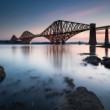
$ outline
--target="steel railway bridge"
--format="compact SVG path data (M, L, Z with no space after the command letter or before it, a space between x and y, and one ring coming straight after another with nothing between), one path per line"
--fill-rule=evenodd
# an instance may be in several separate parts
M29 44L33 38L38 37L44 37L48 39L51 43L55 44L60 43L64 43L70 38L82 32L90 30L89 43L91 45L95 45L97 44L96 37L96 31L101 30L105 30L105 44L109 44L109 31L110 25L106 26L98 27L95 26L97 25L92 23L90 24L86 24L74 22L66 21L62 20L58 20L54 22L40 34L35 35L27 31L23 32L24 33L20 36L19 40L22 42L20 43Z

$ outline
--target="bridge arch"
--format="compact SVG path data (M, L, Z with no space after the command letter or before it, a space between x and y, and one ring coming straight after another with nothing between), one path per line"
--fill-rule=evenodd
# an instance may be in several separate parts
M48 38L44 37L35 37L30 41L30 45L31 44L34 42L51 42Z
M21 41L21 43L28 44L32 41L31 40L35 38L36 37L40 37L42 36L46 38L52 43L64 43L71 38L76 35L85 31L90 30L89 40L89 44L91 45L95 45L97 44L96 35L96 30L101 30L106 29L105 36L105 44L107 41L107 45L109 41L108 38L108 30L110 27L110 25L101 27L96 27L96 24L95 23L87 24L80 23L68 21L60 20L58 20L54 22L48 27L40 34L35 35L28 31L23 32L23 34L17 39Z
M87 30L82 32L77 33L74 35L73 35L66 40L66 42L71 42L69 41L73 40L74 36L76 40L75 41L86 41L86 39L88 43L89 37L89 30ZM76 39L76 38L77 38L78 39Z

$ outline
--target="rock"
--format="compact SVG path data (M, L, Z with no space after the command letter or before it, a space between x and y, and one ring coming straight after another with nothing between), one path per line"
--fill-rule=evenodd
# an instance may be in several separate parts
M65 76L64 81L67 85L69 87L73 89L75 86L75 85L72 78L66 77Z
M103 59L101 63L101 64L105 66L105 67L110 69L110 58L104 57L103 58Z
M5 77L5 72L3 67L1 65L0 68L0 82L2 82Z
M90 56L86 57L83 61L84 61L88 63L96 66L99 65L100 61L101 63L101 59L96 56Z
M97 55L94 53L80 53L80 55Z
M87 63L79 63L83 66L87 66Z
M76 90L76 91L69 93L66 95L65 102L64 100L58 105L59 106L54 109L56 110L104 110L104 107L101 102L93 92L89 91L84 87L78 87Z

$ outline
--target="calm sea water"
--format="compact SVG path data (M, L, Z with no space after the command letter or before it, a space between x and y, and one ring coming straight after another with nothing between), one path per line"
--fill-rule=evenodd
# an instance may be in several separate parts
M67 77L71 78L74 80L75 88L79 86L83 86L88 88L87 89L94 92L99 98L102 102L106 109L106 110L110 110L110 69L105 68L103 65L95 66L89 64L86 66L83 65L83 59L90 55L87 54L88 53L95 54L100 58L107 56L110 57L110 50L108 49L96 47L91 47L87 45L0 45L0 65L4 67L6 74L6 75L4 79L0 84L0 106L10 107L13 108L13 105L20 107L27 110L31 108L36 110L50 110L62 100L63 95L62 91L69 89L63 78ZM86 53L86 55L85 54L81 53Z

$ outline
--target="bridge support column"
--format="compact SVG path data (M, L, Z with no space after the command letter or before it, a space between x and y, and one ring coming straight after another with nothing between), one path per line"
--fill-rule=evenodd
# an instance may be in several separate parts
M108 57L108 48L106 46L105 51L105 57Z
M65 44L65 41L62 41L62 44Z
M94 23L90 24L90 31L89 44L92 45L96 45L97 44L96 37L96 24L92 24Z
M105 43L103 44L108 45L109 43L109 35L108 28L106 28L105 31Z
M95 55L96 53L96 46L94 45L90 45L89 47L90 55Z

